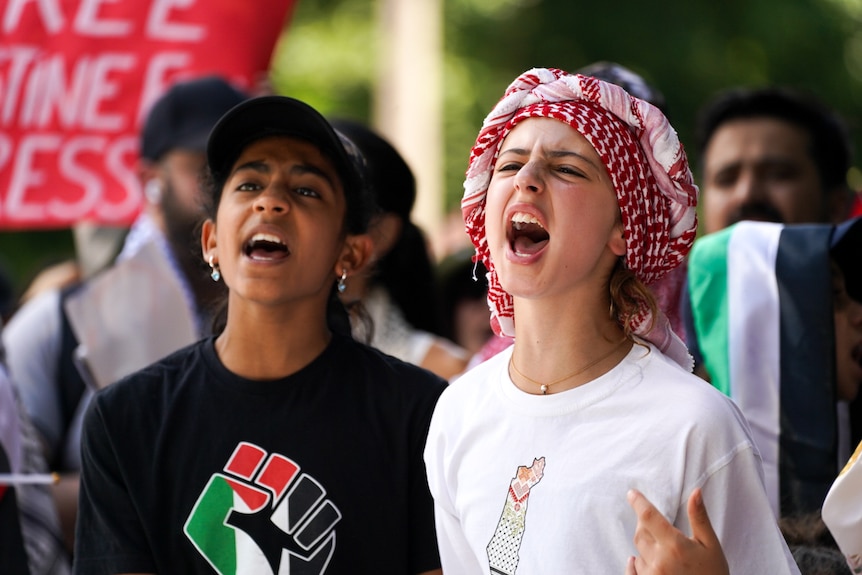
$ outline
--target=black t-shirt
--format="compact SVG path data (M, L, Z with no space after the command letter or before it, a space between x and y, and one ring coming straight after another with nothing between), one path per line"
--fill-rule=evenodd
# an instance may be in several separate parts
M189 574L277 573L304 574L375 573L416 573L440 567L434 531L432 500L428 490L422 455L432 410L446 383L435 375L346 338L335 336L325 351L300 372L278 381L254 381L237 377L220 364L212 337L186 348L98 393L86 414L82 442L82 475L74 570L79 574L142 572Z

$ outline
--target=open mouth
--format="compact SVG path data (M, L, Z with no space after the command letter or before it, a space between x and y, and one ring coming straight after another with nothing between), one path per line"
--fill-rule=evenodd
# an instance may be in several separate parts
M862 342L853 348L851 355L854 362L862 369Z
M286 258L290 253L287 247L280 238L271 234L257 233L248 240L243 247L243 251L246 256L257 261L271 261L280 260Z
M511 250L518 255L531 255L536 253L545 247L549 240L549 235L536 217L522 212L517 212L512 215L508 237Z

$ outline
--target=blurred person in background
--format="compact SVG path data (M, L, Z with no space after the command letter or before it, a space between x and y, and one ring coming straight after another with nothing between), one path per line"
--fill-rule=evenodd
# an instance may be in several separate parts
M410 218L416 195L416 183L412 171L398 151L385 139L362 123L345 119L334 119L331 124L355 143L365 157L366 179L379 208L368 229L374 244L371 262L361 273L356 275L341 295L343 301L353 310L352 317L354 336L388 354L427 369L448 380L465 369L469 356L467 351L442 335L443 329L434 266L426 238L422 231Z
M222 78L211 76L176 83L154 103L147 116L141 133L139 175L145 194L145 208L130 229L117 260L100 273L64 289L50 289L33 298L16 312L3 334L11 376L20 391L22 402L40 436L49 468L62 476L54 491L69 552L73 547L80 464L80 429L82 417L94 391L210 332L212 305L223 293L222 285L208 280L205 265L195 258L196 230L203 218L199 180L206 162L205 145L210 130L225 112L248 97Z
M20 480L5 483L0 479L0 565L5 573L29 573L33 575L66 575L71 572L71 564L63 542L58 513L49 485L45 481L47 469L38 436L21 403L17 390L8 375L5 364L5 351L0 340L0 449L3 453L0 463L0 472L16 474ZM26 553L26 564L22 561L21 550ZM3 323L0 319L0 333L3 329ZM34 477L38 481L26 481Z
M437 264L436 271L441 309L442 334L462 347L472 356L478 353L489 339L494 336L488 320L486 269L482 263L472 261L473 249L466 248L446 256Z
M862 378L862 273L858 255L862 249L862 217L840 224L785 224L745 221L697 239L689 256L688 285L690 308L686 316L691 328L687 329L689 350L699 363L698 373L736 401L748 420L764 464L767 489L776 518L818 513L828 490L851 449L853 421L848 417L847 405L858 397Z
M810 95L784 87L734 88L719 93L700 109L697 128L698 149L700 157L702 212L701 230L707 235L742 220L755 220L785 223L838 223L848 219L854 197L846 181L852 157L852 142L845 122L822 102Z

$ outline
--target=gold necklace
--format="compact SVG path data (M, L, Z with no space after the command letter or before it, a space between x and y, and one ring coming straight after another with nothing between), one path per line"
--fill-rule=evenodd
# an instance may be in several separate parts
M630 341L628 337L625 337L607 353L575 371L550 383L541 383L527 376L518 369L514 362L514 352L509 361L512 370L522 378L540 387L541 392L543 395L547 394L548 388L553 385L560 383L582 373L610 356L620 348L625 342Z

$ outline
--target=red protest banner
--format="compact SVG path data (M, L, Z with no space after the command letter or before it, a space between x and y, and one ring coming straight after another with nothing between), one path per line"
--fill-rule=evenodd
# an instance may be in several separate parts
M0 229L60 228L82 220L119 225L131 223L141 207L142 193L135 171L141 122L153 101L176 79L220 73L241 88L250 89L267 73L273 48L290 17L296 0L257 0L254 4L232 0L0 0L0 187Z

